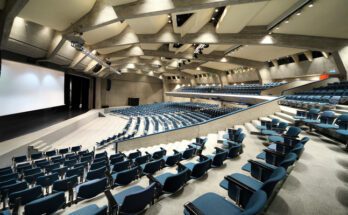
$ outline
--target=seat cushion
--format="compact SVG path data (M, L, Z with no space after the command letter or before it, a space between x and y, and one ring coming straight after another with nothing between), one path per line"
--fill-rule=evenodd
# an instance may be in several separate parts
M266 154L267 153L263 152L259 154L255 157L258 159L265 160Z
M186 164L183 166L185 166L192 171L195 165L195 163L190 163L192 162Z
M265 135L269 135L270 136L271 135L276 136L278 133L276 131L272 130L263 130L262 129L261 134Z
M104 206L100 208L96 205L94 204L92 204L77 210L69 214L70 215L90 215L101 214L105 214L107 210L107 206ZM105 213L102 212L105 211Z
M233 178L246 185L254 190L258 190L262 187L263 183L257 180L245 175L239 173L235 173L231 175L229 175ZM224 180L220 182L220 187L224 188L224 189L228 190L228 181L224 179Z
M115 199L118 204L118 205L122 205L124 200L126 196L130 195L136 192L139 192L144 190L144 188L140 186L133 186L125 190L120 192L115 195L114 196Z
M249 163L247 163L244 165L243 165L241 169L248 172L251 172L251 163L247 162Z
M320 128L327 129L335 129L339 128L338 125L328 124L317 124L316 126Z
M163 186L165 181L168 177L169 177L175 174L169 173L165 173L160 175L154 178L156 178Z
M307 117L303 116L295 116L292 118L300 120L302 119L305 119Z
M260 130L263 130L268 128L265 126L257 125L256 128Z
M337 133L344 136L348 136L348 130L338 129L340 130L336 130L336 134Z
M320 123L320 120L309 119L306 119L302 121L306 123L312 123L310 124L314 123L312 124L319 123Z
M277 144L272 144L267 147L267 148L274 151L276 150Z
M270 142L284 142L284 138L280 136L269 136L268 139Z
M223 197L215 193L209 192L199 197L193 201L192 200L192 204L205 214L208 215L217 215L236 214L240 214L241 210L236 206L232 203L228 201ZM185 215L189 215L189 214L185 209L184 213Z

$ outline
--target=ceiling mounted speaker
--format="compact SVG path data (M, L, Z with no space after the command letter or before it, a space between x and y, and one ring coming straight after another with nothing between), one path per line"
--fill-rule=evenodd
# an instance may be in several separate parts
M95 73L99 72L102 68L102 65L98 64L97 64L93 67L92 71Z

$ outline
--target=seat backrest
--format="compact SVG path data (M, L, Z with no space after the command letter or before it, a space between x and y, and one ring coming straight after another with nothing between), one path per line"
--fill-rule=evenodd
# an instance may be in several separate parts
M271 123L274 127L276 125L281 121L279 119L273 118L271 122Z
M72 187L74 187L78 182L78 176L74 175L74 176L64 178L66 179L56 181L53 183L52 190L56 192L63 191L65 191L64 192L69 190L69 186Z
M230 158L234 158L238 156L241 152L242 144L237 144L239 145L234 145L229 148L228 151L228 157Z
M90 181L89 180L99 179L105 177L106 166L105 166L103 167L102 167L98 169L90 171L87 173L86 180Z
M117 163L124 161L124 157L122 156L113 156L115 157L110 157L110 165L115 165Z
M112 172L120 172L130 168L130 167L132 163L132 161L130 160L126 160L115 164L112 169Z
M118 185L122 185L123 186L127 185L138 177L138 172L139 170L137 166L130 169L122 171L118 173L114 183Z
M308 119L315 119L319 116L320 110L321 109L312 108L308 111L307 118Z
M304 150L304 145L302 143L298 143L293 147L295 148L292 148L290 152L291 152L297 155L297 159L299 159L301 157L302 153Z
M84 167L82 166L79 167L70 169L71 170L67 170L66 175L66 177L69 177L74 175L79 176L83 175L84 171Z
M292 126L290 127L289 128L287 132L286 131L286 136L295 137L296 137L301 133L301 129L297 127L293 126Z
M138 165L144 164L148 162L150 160L151 156L152 155L147 154L146 155L140 156L134 159L134 162Z
M348 130L348 114L343 114L341 115L337 118L336 123L339 127L341 129Z
M280 180L281 181L286 175L286 170L282 167L278 167L278 169L277 167L266 181L265 180L261 188L262 190L266 192L267 196L270 197L272 193L274 188Z
M135 151L137 152L133 152L128 155L128 159L134 159L140 156L141 156L141 152L139 151Z
M162 168L164 162L163 159L159 159L157 160L156 160L149 162L146 164L145 164L144 170L143 168L143 172L149 174L153 174Z
M17 179L18 177L18 173L11 173L4 175L0 176L0 182L4 182L12 179Z
M308 137L304 137L298 142L304 145L311 139Z
M78 200L89 199L94 197L101 193L103 193L107 185L107 180L105 176L104 178L92 180L84 183L78 186L76 190L77 194L77 198Z
M283 161L280 162L279 166L283 167L286 171L287 170L289 166L293 165L294 163L297 159L297 155L294 153L291 152L287 154L283 160Z
M284 122L280 122L277 127L279 129L284 129L285 131L286 127L287 129L288 123Z
M66 202L65 196L64 192L57 192L59 193L52 194L35 200L25 205L24 214L25 215L49 214L52 214L65 206Z
M238 143L242 143L245 138L245 134L243 133L241 133L237 138L235 141Z
M14 205L17 198L21 198L21 202L20 200L21 205L24 205L30 202L43 196L42 187L40 186L36 186L32 188L31 188L16 192L11 193L9 196L9 202L10 206Z
M90 170L93 170L98 169L107 165L107 162L104 160L101 161L92 163L90 167Z
M191 175L193 177L197 178L201 177L208 171L211 166L211 164L212 160L209 158L205 160L195 164L192 170Z
M153 159L159 159L166 155L166 150L162 149L161 150L154 152L152 156Z
M194 155L195 149L196 148L187 148L182 154L182 158L184 159L188 159L192 157Z
M180 171L176 174L168 177L165 181L162 188L164 192L170 193L174 193L184 186L185 182L186 183L190 176L190 172L188 168L186 168Z
M152 183L145 189L131 194L126 196L124 199L123 203L120 208L120 212L126 214L136 214L140 212L146 208L146 206L150 204L153 200L155 193L155 183Z
M1 187L1 192L2 196L6 196L6 192L9 196L12 193L23 190L27 189L28 187L27 183L24 181L22 182L16 182L18 183L8 185Z
M217 153L216 153L213 159L212 164L214 166L218 167L223 165L223 163L226 159L228 155L228 151L222 151Z
M177 153L173 155L167 157L166 161L166 165L170 166L174 166L175 164L179 162L182 156L182 154L181 153Z
M54 174L43 176L38 177L36 180L36 184L45 187L52 185L55 181L59 180L59 176L58 173L54 173Z
M22 155L22 156L13 157L14 162L18 163L22 162L27 161L27 156L26 155Z
M257 191L253 193L244 209L244 211L240 214L243 215L253 215L258 214L261 212L265 205L267 201L267 195L264 191L260 190Z
M324 111L320 116L320 122L326 124L332 124L334 122L335 118L335 112L331 111Z

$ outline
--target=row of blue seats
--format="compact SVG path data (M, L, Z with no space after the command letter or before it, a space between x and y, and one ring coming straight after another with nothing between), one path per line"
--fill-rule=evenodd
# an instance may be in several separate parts
M307 111L298 110L294 117L296 124L300 125L303 124L307 125L312 132L312 128L319 132L327 134L344 142L348 149L348 114L343 114L339 115L332 111L327 110L321 112L320 109L312 108Z
M279 104L298 108L302 108L306 109L311 107L328 108L333 108L338 104L341 102L342 97L340 96L329 96L309 95L289 95L284 97L286 98L284 99L279 101Z
M212 192L204 194L191 202L184 204L184 214L189 215L218 214L257 214L261 213L265 206L270 203L278 188L290 172L293 165L300 157L304 149L304 145L308 140L308 138L304 140L297 139L300 129L296 127L290 127L285 134L277 133L277 135L269 137L271 144L269 148L264 150L265 151L256 157L266 161L262 162L255 160L250 160L241 169L250 173L251 177L240 173L234 173L224 177L219 186L228 191L228 197L236 203L234 204L217 194ZM293 137L291 145L286 139L291 136ZM238 129L233 132L238 133ZM230 132L226 135L231 136Z

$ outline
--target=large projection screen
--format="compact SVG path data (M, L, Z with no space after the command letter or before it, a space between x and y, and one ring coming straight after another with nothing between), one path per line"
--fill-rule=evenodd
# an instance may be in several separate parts
M0 116L2 116L24 112L60 106L64 105L64 73L59 71L17 62L6 60L2 60L2 69L0 79Z

